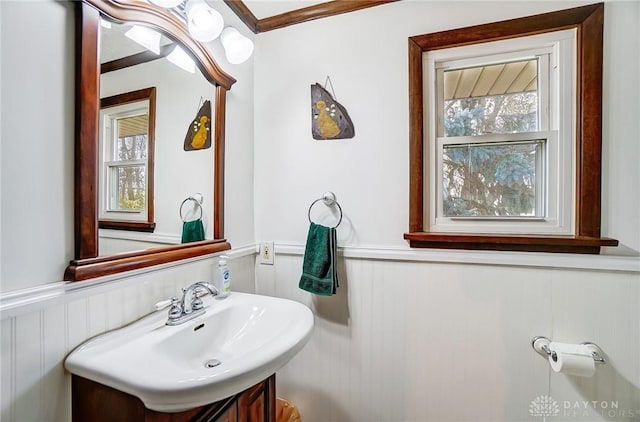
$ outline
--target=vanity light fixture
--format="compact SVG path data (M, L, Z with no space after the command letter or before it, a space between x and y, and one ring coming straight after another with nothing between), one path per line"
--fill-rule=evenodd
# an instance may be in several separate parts
M108 29L111 29L112 27L112 26L111 22L102 18L100 20L101 27Z
M125 37L126 36L156 54L160 55L160 44L161 34L147 27L138 25L135 25L125 33Z
M223 29L224 25L224 21L220 13L216 10L212 8L203 0L189 0L186 5L187 24L190 33L193 38L199 41L206 42L213 41L219 36Z
M237 29L229 26L224 28L224 21L222 15L216 10L210 6L206 0L147 0L150 2L161 7L171 9L186 20L190 35L197 41L206 42L212 41L219 37L224 48L227 61L232 64L239 64L244 62L250 58L253 53L254 47L253 41L240 33Z
M226 59L232 64L240 64L247 60L252 54L254 49L254 45L252 41L243 35L236 29L232 27L226 27L221 34L220 39L225 51Z
M182 0L149 0L150 3L166 8L171 8L179 6L184 1Z
M179 67L191 73L195 73L195 63L193 60L180 46L176 45L172 52L167 56L167 60L168 60Z

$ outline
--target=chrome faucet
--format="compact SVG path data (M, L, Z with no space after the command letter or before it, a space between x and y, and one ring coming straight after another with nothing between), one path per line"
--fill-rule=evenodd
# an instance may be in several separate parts
M181 301L174 297L166 304L171 306L166 325L178 325L190 320L205 313L204 305L201 298L208 294L215 296L218 294L218 290L212 283L201 281L193 284L186 288L182 289L183 293Z

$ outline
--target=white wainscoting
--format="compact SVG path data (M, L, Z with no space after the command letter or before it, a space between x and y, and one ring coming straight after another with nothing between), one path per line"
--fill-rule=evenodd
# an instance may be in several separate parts
M310 305L316 317L313 337L300 354L278 372L278 395L291 400L300 408L305 422L443 421L540 421L529 413L529 405L537 396L550 395L561 408L556 421L613 420L640 420L640 276L635 259L612 260L606 257L565 259L561 257L533 254L537 260L524 255L436 252L366 248L345 248L340 250L339 271L341 286L336 297L316 297L297 288L302 266L303 245L276 245L275 266L255 263L255 244L229 252L234 289L289 298ZM18 293L4 294L1 301L1 418L2 422L70 421L70 379L61 365L68 352L91 336L122 326L151 311L154 303L175 294L190 281L210 278L215 259L208 258L136 274L122 279L97 280L77 289L58 283ZM602 347L609 361L591 379L578 379L553 373L545 360L534 352L529 344L535 334L566 342L593 341ZM617 408L613 418L598 406L616 401ZM584 401L600 403L583 408Z
M307 304L315 314L314 334L306 347L278 373L277 394L294 402L300 408L304 422L475 421L540 421L529 413L531 402L539 396L551 396L558 404L560 412L553 420L562 421L606 420L625 421L640 419L640 274L636 271L542 267L543 260L556 267L569 266L556 256L535 254L540 262L530 266L501 264L450 263L444 258L428 260L400 253L398 259L377 259L390 252L346 248L339 254L339 293L331 297L314 296L297 288L302 266L302 246L276 245L275 266L256 264L257 293L289 298ZM592 341L601 346L610 361L598 369L595 377L582 379L554 373L545 359L533 351L530 340L538 334L562 342ZM614 400L618 408L612 413L603 413L602 406L612 406ZM621 267L635 269L638 263L631 258Z
M169 265L159 270L147 270L130 277L79 283L72 286L88 286L72 289L63 283L58 283L22 294L9 294L10 300L3 299L1 330L1 387L0 394L2 407L0 417L3 422L71 421L70 375L63 369L63 361L71 350L89 338L109 330L121 327L154 310L154 303L179 294L181 288L195 281L211 279L212 270L217 258L208 257L194 260L186 264ZM229 264L232 275L232 290L254 292L254 271L255 249L253 245L240 251L231 251Z

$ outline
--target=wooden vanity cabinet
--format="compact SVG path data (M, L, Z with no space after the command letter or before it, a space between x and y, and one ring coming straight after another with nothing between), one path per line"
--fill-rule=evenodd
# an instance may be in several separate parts
M275 394L275 374L238 394L223 400L183 412L171 413L158 412L145 408L141 400L136 397L96 382L74 375L72 377L72 421L77 422L100 422L104 421L135 422L275 422L276 399Z

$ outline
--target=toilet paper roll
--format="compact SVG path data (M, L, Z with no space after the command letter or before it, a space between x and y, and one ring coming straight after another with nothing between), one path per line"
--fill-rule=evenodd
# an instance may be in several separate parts
M584 377L590 377L594 375L595 371L595 362L589 350L583 345L550 342L549 348L552 352L549 358L550 365L555 372Z

